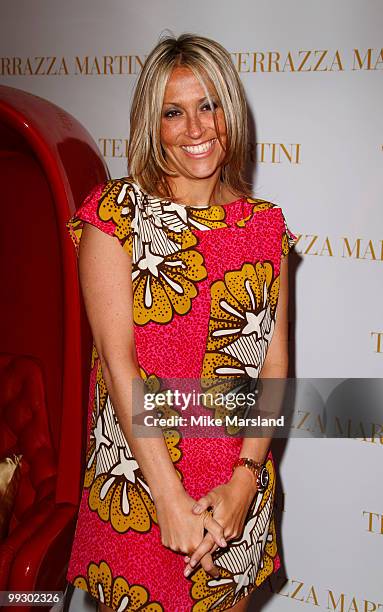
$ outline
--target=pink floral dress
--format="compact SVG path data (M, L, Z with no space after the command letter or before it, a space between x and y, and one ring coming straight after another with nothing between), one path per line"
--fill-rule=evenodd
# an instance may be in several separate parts
M273 334L279 290L280 262L296 239L288 229L281 208L269 202L244 197L225 205L190 206L161 201L146 194L129 177L108 181L94 188L67 225L77 253L85 221L117 239L132 258L135 344L141 376L155 393L161 386L161 379L199 378L208 388L225 378L232 384L244 378L257 380ZM151 492L121 430L107 390L97 352L93 345L89 397L86 466L81 503L67 579L116 611L197 612L228 609L256 588L279 567L274 517L275 471L271 451L266 460L269 484L253 498L242 536L212 554L221 576L215 580L199 566L187 578L183 576L184 556L163 546ZM176 428L163 433L174 466L187 492L196 499L230 478L234 461L239 457L242 441L240 437L184 438Z

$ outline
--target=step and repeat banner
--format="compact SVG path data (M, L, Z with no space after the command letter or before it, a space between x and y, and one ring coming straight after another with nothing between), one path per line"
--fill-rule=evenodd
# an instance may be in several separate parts
M315 3L302 0L208 0L84 0L60 2L56 0L5 0L1 3L0 82L44 97L73 114L91 133L106 160L112 177L128 175L126 155L132 92L146 55L164 33L194 32L216 39L228 49L245 87L250 109L250 134L249 163L253 164L254 195L282 205L290 229L299 237L290 258L291 296L290 348L294 376L304 379L334 379L332 394L348 379L380 378L383 371L383 84L383 6L381 0L324 0ZM383 609L383 417L380 409L372 419L361 393L356 410L347 419L333 418L340 434L327 437L322 422L312 415L309 403L292 425L295 435L287 441L277 441L278 477L276 510L283 572L269 580L255 593L251 609L273 612L308 609L367 612Z

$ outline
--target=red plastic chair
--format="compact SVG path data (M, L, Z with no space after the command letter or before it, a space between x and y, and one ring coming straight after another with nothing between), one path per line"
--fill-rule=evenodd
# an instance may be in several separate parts
M74 117L48 101L20 90L0 86L0 173L2 217L0 233L1 254L0 258L2 293L0 324L0 457L15 452L23 454L23 470L20 489L9 535L6 541L0 544L0 590L62 590L65 584L65 575L78 505L82 478L81 457L85 434L91 350L91 336L79 288L76 255L65 226L66 222L92 187L108 177L107 169L94 141ZM19 608L24 612L30 608Z

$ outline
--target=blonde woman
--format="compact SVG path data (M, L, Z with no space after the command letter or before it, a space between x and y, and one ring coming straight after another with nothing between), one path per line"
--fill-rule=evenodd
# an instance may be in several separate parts
M132 394L133 380L139 377L153 393L163 390L163 381L197 379L205 392L224 382L226 390L261 377L286 377L287 365L287 253L294 240L279 206L251 198L243 177L246 149L246 104L242 86L227 51L215 41L189 34L162 40L149 55L138 81L132 106L129 152L129 177L109 181L94 188L67 226L78 250L80 280L94 341L89 402L89 429L84 486L67 580L99 600L99 610L203 611L212 609L245 611L251 592L279 567L273 514L275 477L269 438L214 437L184 436L179 428L167 429L158 437L134 436L132 424L133 403L144 405L142 391ZM198 407L207 415L216 416L214 405ZM162 414L173 412L168 405Z

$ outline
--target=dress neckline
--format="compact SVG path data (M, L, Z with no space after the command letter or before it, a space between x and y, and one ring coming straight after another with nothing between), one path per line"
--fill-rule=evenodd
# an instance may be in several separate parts
M226 206L232 206L241 202L245 202L248 198L244 195L231 202L227 202L226 204L215 204L217 203L209 204L186 204L183 202L175 202L172 200L161 199L165 203L171 204L175 204L178 206L182 206L182 208L189 208L205 210L208 208L211 208L215 206L219 206L226 209ZM139 184L134 182L132 178L129 176L124 179L141 192L144 196L150 200L159 200L158 196L153 196L146 192L144 190Z
M220 207L225 208L229 206L231 206L235 204L242 203L247 200L245 196L242 196L233 201L223 204L216 204L216 203L201 205L192 205L174 202L174 203L184 207L185 208L189 208L205 210L208 208L215 207Z
M247 195L243 195L236 199L232 201L225 204L218 204L214 203L210 204L198 205L186 204L182 202L175 202L171 200L162 199L163 203L174 204L182 207L186 209L192 209L199 210L197 209L205 210L214 207L221 207L225 208L236 204L243 203L247 202ZM154 200L161 201L158 197L150 195L144 191L142 187L137 183L135 183L131 177L125 177L125 180L129 181L134 188L139 190L144 197Z

